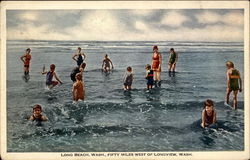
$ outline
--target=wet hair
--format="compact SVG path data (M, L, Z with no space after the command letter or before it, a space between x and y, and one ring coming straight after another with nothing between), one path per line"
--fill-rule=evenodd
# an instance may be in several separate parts
M230 61L227 61L226 64L226 66L230 67L234 67L234 63Z
M53 64L51 64L50 67L50 69L55 69L56 66Z
M42 108L39 104L35 104L37 105L35 105L34 104L33 111L36 109L38 109L42 110Z
M30 52L31 50L32 49L28 48L27 47L26 52Z
M214 106L214 104L212 100L208 99L204 102L204 108L207 106Z
M146 69L151 69L151 65L149 64L147 64L145 68Z
M132 67L128 66L130 67L127 67L127 71L132 71Z
M81 73L77 73L75 77L77 78L75 79L82 81L82 77Z
M81 51L81 48L79 46L78 49L79 50Z
M84 69L86 67L86 63L84 62L79 66Z
M105 57L108 57L108 54L105 54Z
M156 48L158 51L158 46L154 45L156 46L153 46L153 52Z

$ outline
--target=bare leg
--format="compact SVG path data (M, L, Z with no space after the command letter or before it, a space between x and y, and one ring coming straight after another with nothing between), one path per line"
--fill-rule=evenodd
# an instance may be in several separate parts
M234 96L233 103L233 107L236 111L237 107L237 98L238 90L234 90L236 91L233 91Z
M228 89L227 88L226 97L225 99L227 106L229 103L230 94L232 90Z
M175 72L176 64L175 62L172 66L172 71Z

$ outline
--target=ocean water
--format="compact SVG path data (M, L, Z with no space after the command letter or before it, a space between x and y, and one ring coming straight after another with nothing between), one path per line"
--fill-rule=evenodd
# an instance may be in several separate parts
M70 41L7 41L7 152L96 152L107 151L111 152L140 151L230 151L234 150L239 151L244 150L244 111L243 92L238 94L239 104L239 109L235 111L223 105L226 88L226 71L225 62L229 60L233 61L240 72L243 80L244 76L244 60L243 43L209 42L127 42ZM86 61L87 65L84 77L86 88L86 99L82 102L72 103L72 83L69 76L76 63L72 60L72 56L76 51L77 47L82 47L83 51L87 56ZM152 45L158 45L163 57L162 87L146 92L145 65L151 63ZM203 103L208 98L214 100L217 113L218 128L201 129L200 124L201 112L203 108ZM63 84L49 90L45 89L45 76L40 74L44 65L48 68L53 62L56 66L56 71ZM44 122L42 126L37 126L33 123L26 120L32 113L33 104L41 104L43 108L43 114L49 118L49 122ZM20 57L29 46L32 51L32 56L30 72L30 79L27 83L22 79L23 67ZM167 72L168 50L173 47L179 54L179 60L177 64L177 73L170 78ZM123 92L122 78L127 66L132 66L135 78L132 86L133 90L129 92ZM101 67L103 58L107 53L114 64L115 70L109 74L101 73Z

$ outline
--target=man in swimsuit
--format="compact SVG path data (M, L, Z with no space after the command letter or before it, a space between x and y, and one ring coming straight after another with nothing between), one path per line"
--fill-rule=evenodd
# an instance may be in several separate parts
M84 83L82 81L82 75L79 73L77 73L76 76L76 81L73 85L72 91L73 95L73 100L76 101L80 100L84 100L85 94Z
M86 57L84 53L81 53L81 49L82 48L78 47L77 53L73 55L72 59L76 61L77 62L77 66L80 67L81 63L82 64Z
M19 58L23 61L24 65L24 74L25 76L29 75L29 69L30 65L31 55L30 54L31 50L32 49L28 48L26 49L26 53L22 56Z
M58 78L56 74L55 69L56 66L53 64L51 64L50 67L50 71L44 71L45 69L44 67L42 74L46 74L46 87L47 85L49 89L51 89L59 83L62 84L62 83L59 78ZM57 81L53 81L53 78L54 76Z
M234 66L233 62L229 61L227 62L226 63L227 71L226 75L227 73L227 88L225 104L227 106L229 106L229 100L230 94L233 90L234 99L233 97L233 108L236 109L237 109L237 97L238 91L241 92L242 90L242 81L240 76L240 72L234 68Z
M114 69L114 67L112 61L109 59L107 54L106 53L104 60L103 59L102 70L105 72L107 72L111 70L110 65L111 64L112 65L112 69Z
M208 101L207 99L204 103L204 108L202 112L202 121L201 126L204 128L216 123L216 110L215 112L213 101L208 99Z
M170 50L169 63L168 62L169 67L168 69L169 73L170 77L171 75L171 70L174 74L175 72L176 64L178 59L178 55L174 50L172 47Z
M154 72L154 79L155 87L160 87L161 85L161 68L162 60L162 56L160 52L158 52L158 46L154 46L153 49L153 53L154 51L152 58L152 69Z
M42 120L43 121L47 121L49 119L47 117L41 114L42 112L42 107L40 105L36 104L33 108L33 113L29 118L29 120L34 121L38 122L37 123L37 125L41 125Z

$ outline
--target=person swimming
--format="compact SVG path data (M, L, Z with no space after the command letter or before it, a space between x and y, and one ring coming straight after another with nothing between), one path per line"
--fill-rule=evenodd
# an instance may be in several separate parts
M147 72L146 71L146 76L145 77L147 80L147 87L148 91L150 89L152 89L154 82L154 72L151 68L151 65L149 64L147 64L145 68Z
M127 67L127 71L125 72L123 80L124 86L124 90L131 90L132 82L133 82L133 78L132 67L128 66L130 67Z
M86 55L85 54L81 52L81 48L79 47L78 46L77 53L73 55L72 59L76 61L77 62L77 66L80 67L80 66L84 61L86 57Z
M226 76L227 74L227 88L225 100L225 106L229 106L229 100L231 92L233 91L234 98L233 99L233 108L236 109L237 109L237 99L238 91L241 92L242 90L242 82L241 78L240 73L237 69L234 68L234 66L233 62L229 61L226 62L227 71Z
M155 87L160 87L161 85L161 70L162 60L162 56L160 52L158 52L158 46L154 46L153 48L152 63L152 69L154 72L154 79Z
M41 114L42 112L42 108L39 104L35 104L37 105L34 105L33 109L33 113L29 118L28 120L33 121L35 121L37 124L38 125L40 126L42 121L47 121L48 119L47 117Z
M214 104L212 100L208 99L204 102L204 108L202 112L202 120L201 127L204 128L216 123L216 112L214 108Z
M57 76L56 72L55 71L55 67L57 67L53 64L51 64L50 67L50 71L45 71L45 67L44 66L42 74L46 74L46 87L47 85L49 89L51 89L55 86L60 83L61 85L62 83L58 77ZM57 81L53 81L53 77L55 77Z
M107 54L106 54L103 61L102 66L102 70L105 72L107 72L111 70L110 63L112 65L112 69L114 69L114 67L112 61L109 59Z
M79 73L83 74L84 70L86 66L86 63L84 62L79 66L81 67L75 67L72 71L70 75L72 81L75 82L76 82L76 78L75 77L77 73Z

